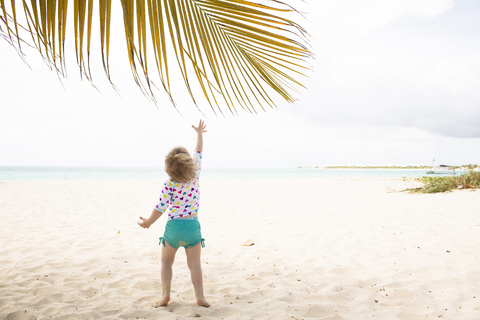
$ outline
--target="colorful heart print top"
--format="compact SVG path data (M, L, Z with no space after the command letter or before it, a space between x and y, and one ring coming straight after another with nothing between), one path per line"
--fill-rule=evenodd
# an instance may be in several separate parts
M168 220L181 218L190 216L198 211L199 207L199 200L200 196L199 189L199 178L201 170L202 154L198 151L192 156L196 173L195 178L189 182L181 183L171 181L170 178L166 180L162 188L162 192L160 196L159 201L155 207L156 210L164 212L169 209Z

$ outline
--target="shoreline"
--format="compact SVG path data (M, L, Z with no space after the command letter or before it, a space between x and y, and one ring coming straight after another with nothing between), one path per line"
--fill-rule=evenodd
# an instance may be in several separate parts
M355 178L361 177L370 178L378 177L393 178L418 178L427 175L431 176L442 175L441 171L433 175L427 174L427 170L419 169L328 169L321 168L287 169L209 169L207 168L202 171L202 179L230 179L234 178L243 179L273 179L296 178L346 178L350 177ZM87 180L91 181L98 180L116 180L120 181L133 180L164 180L167 176L163 169L141 168L128 169L122 168L109 168L105 169L97 168L77 168L73 167L68 169L61 168L57 168L3 169L0 166L0 181L50 181ZM458 175L464 171L456 171Z

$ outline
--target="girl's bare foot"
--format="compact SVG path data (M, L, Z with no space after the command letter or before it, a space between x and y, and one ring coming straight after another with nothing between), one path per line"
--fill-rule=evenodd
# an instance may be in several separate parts
M207 308L211 306L205 299L197 299L197 304L200 306L207 307Z
M155 307L159 307L166 306L168 303L170 299L170 297L168 296L164 296L163 298L155 303Z

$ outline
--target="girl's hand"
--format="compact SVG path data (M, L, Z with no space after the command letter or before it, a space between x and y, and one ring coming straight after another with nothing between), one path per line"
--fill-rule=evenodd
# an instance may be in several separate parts
M149 218L147 219L144 218L140 216L139 219L140 217L141 222L138 222L138 225L143 228L148 228L154 223L155 223L158 218L162 216L163 212L161 212L155 209L153 209L151 214Z
M192 127L197 133L197 140L195 150L196 153L197 151L201 153L203 150L203 132L206 132L206 125L205 125L203 120L200 120L199 123L198 127L196 127L192 125Z
M197 133L198 134L203 134L201 133L206 132L208 131L204 129L206 129L206 125L205 125L203 120L200 120L199 123L198 127L195 127L193 124L192 127Z
M151 224L148 223L148 219L142 218L144 217L139 217L142 221L143 222L138 222L139 226L143 228L149 228Z

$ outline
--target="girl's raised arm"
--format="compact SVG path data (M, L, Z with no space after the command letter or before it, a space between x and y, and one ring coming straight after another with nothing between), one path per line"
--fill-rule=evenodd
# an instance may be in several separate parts
M196 143L195 152L199 151L201 153L203 150L203 133L206 132L207 132L206 127L203 120L200 120L199 123L198 127L195 127L193 124L192 127L197 133L197 139Z

